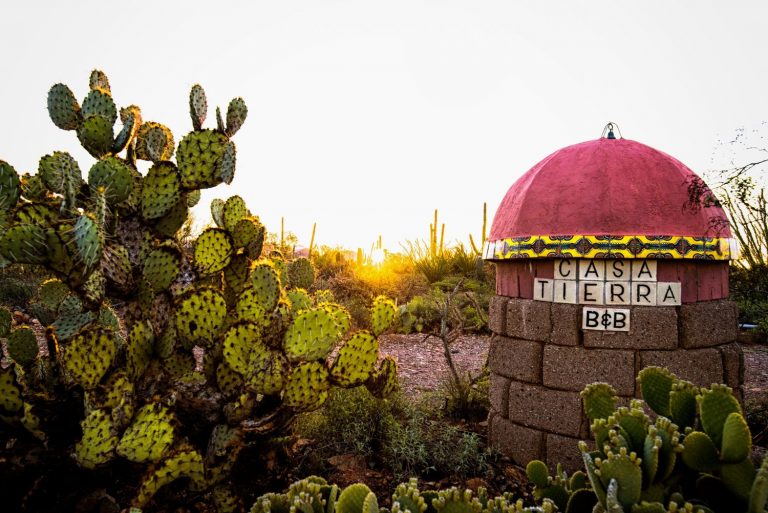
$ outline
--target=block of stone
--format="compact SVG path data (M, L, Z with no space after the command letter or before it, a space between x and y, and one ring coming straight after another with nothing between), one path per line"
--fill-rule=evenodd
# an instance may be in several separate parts
M506 319L506 334L511 337L539 341L544 342L548 340L551 330L550 303L531 300L533 299L519 299L513 298L508 300Z
M549 342L553 344L573 346L579 344L581 340L581 315L582 307L578 305L554 303L551 306L551 320L552 330L550 336Z
M568 437L549 433L545 437L546 450L546 457L545 461L552 472L554 472L558 464L561 464L564 470L570 474L577 470L583 470L584 463L582 457L581 452L578 446L581 438ZM594 443L591 439L586 441L590 449L594 449Z
M497 336L493 336L490 344L488 361L492 372L515 380L531 383L541 383L542 355L542 343L535 341Z
M489 304L489 327L491 331L495 333L504 334L506 327L506 314L508 299L509 298L502 296L495 295L491 297Z
M741 387L744 382L744 358L741 346L737 343L733 343L719 347L723 359L724 375L724 383L733 388Z
M504 417L508 417L508 405L510 380L492 372L491 375L489 393L489 399L492 410L493 409L499 414Z
M630 313L631 323L629 332L609 332L588 330L583 332L583 343L585 347L619 349L675 349L678 345L678 317L675 307L650 307L630 306Z
M724 376L722 359L717 348L705 348L707 349L663 351L640 351L640 365L639 370L648 366L656 366L665 367L681 379L688 380L699 386L708 387L714 383L722 383Z
M578 392L554 390L535 385L512 381L509 390L508 418L515 422L526 426L569 436L579 436L582 417L582 409L580 397Z
M582 347L575 347L548 345L544 347L543 362L543 385L549 388L579 392L591 383L600 381L608 383L614 387L619 395L632 396L635 392L635 363L634 352L629 350L589 349Z
M726 300L708 301L684 304L680 308L680 346L686 348L709 347L734 342L738 333L737 309L734 301Z
M514 460L517 464L524 466L531 460L544 458L545 433L516 424L497 415L493 418L489 428L489 437L492 445L501 452Z

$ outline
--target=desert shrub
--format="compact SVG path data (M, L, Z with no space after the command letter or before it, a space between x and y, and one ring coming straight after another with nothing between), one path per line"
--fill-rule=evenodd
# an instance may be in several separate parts
M730 294L733 300L737 303L739 311L739 323L756 324L759 332L764 340L768 333L768 265L757 265L751 268L731 266L730 271Z
M441 390L445 398L445 411L447 416L472 421L479 421L487 418L490 407L489 393L490 385L490 374L487 365L479 375L473 377L469 374L459 375L460 382L456 384L453 380L447 379L442 383Z
M415 297L406 304L400 307L401 319L401 329L403 333L426 333L438 329L441 321L442 304L461 280L461 293L456 295L452 302L453 316L461 319L462 329L473 332L483 332L488 330L487 315L490 299L494 293L494 289L486 282L464 277L457 275L453 275L433 284L427 293Z
M466 432L446 422L445 418L436 413L434 401L425 400L414 404L398 394L386 400L378 400L362 389L336 390L320 410L300 416L294 428L298 436L314 439L317 448L316 457L326 459L334 455L351 453L365 458L373 465L390 470L398 480L411 476L452 475L464 476L481 474L487 470L488 452L484 449L481 439L476 433Z

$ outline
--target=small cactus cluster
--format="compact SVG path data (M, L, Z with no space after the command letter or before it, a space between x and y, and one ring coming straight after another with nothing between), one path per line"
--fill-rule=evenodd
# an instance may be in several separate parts
M440 491L419 491L417 479L398 485L391 498L391 509L381 507L377 497L364 483L354 483L343 489L334 484L328 484L323 478L312 476L291 485L285 493L268 493L258 498L249 510L250 513L278 513L282 512L313 513L513 513L553 513L557 511L555 504L547 498L543 500L541 506L533 506L525 507L522 499L514 499L511 494L490 498L484 488L479 488L476 495L469 490L461 490L456 487Z
M580 443L587 481L583 472L576 472L569 478L559 467L554 477L549 476L545 464L536 460L528 464L527 474L535 486L535 496L551 498L560 510L570 513L608 512L647 513L689 512L694 513L764 513L768 496L768 457L757 470L751 459L751 435L738 401L728 386L715 384L708 388L699 388L660 367L647 367L638 374L638 381L645 401L633 400L628 407L616 407L618 398L613 388L605 383L594 383L581 392L585 412L589 418L597 449L592 451L584 441ZM645 412L646 405L654 412L654 419Z
M67 446L77 464L88 470L105 466L119 458L147 467L132 504L143 508L161 486L185 476L195 491L218 490L225 485L239 453L252 439L280 431L299 413L322 406L331 387L366 386L380 398L397 388L395 360L379 357L378 336L396 322L394 303L378 298L372 310L373 330L350 333L350 313L321 293L308 294L315 275L309 259L285 262L280 254L263 255L265 228L239 196L211 202L214 226L203 231L190 249L174 238L204 189L233 181L237 153L232 139L247 117L247 107L240 97L231 101L225 116L216 109L216 129L204 129L208 101L201 86L193 86L188 100L193 129L177 143L167 126L142 119L141 110L133 105L117 110L106 75L93 71L89 91L81 104L67 86L57 83L48 93L48 111L57 128L74 131L83 147L96 159L84 180L78 163L66 152L57 151L40 159L38 173L19 175L12 166L0 160L0 265L29 264L44 266L53 277L40 286L38 308L47 326L47 353L40 353L34 331L24 326L11 330L9 313L0 308L0 337L4 337L13 366L0 370L0 421L44 439L56 426L36 414L50 411L65 393L81 402L80 437ZM209 405L205 424L185 424L180 412L190 399ZM235 499L219 490L213 496L223 509ZM124 313L120 322L110 306L119 303Z

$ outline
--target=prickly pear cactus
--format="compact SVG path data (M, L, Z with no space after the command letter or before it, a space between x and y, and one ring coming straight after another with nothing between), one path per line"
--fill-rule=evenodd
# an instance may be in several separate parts
M314 271L309 260L284 261L262 258L266 229L239 196L210 203L216 227L205 230L191 246L175 238L204 189L233 181L237 152L232 138L247 119L247 107L241 97L230 101L224 117L218 109L216 128L204 128L209 102L201 85L193 85L188 102L193 131L177 140L165 124L143 120L139 106L117 107L106 74L93 71L82 103L67 85L55 84L48 93L48 111L55 126L72 132L93 159L84 178L80 165L68 152L58 151L41 157L36 175L21 175L9 164L0 160L0 265L41 264L54 277L39 288L38 311L51 321L41 342L29 328L10 329L10 314L0 308L0 337L5 338L13 366L0 370L0 422L28 431L38 441L53 440L71 453L69 460L85 469L109 468L113 487L136 481L117 475L129 468L145 470L129 506L146 507L160 487L185 476L190 489L210 495L224 511L239 504L226 483L243 446L283 430L298 413L320 407L332 386L367 386L383 397L397 387L395 360L387 359L377 369L378 337L394 320L388 300L378 298L373 331L352 333L349 313L329 301L314 301L304 289L312 285ZM330 497L305 488L295 497L297 509L315 508ZM58 478L50 469L18 496L38 493ZM366 513L377 513L376 497L364 499ZM61 420L74 418L68 429L56 430ZM193 405L204 405L205 414L195 415ZM112 305L120 305L122 320L112 311ZM113 490L115 496L129 496L127 490ZM77 509L75 502L60 506L65 510ZM4 500L11 511L22 506Z

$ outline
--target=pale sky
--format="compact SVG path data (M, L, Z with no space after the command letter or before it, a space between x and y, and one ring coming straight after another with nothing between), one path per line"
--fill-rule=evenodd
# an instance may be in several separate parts
M62 132L51 123L46 112L46 92L55 82L67 83L81 101L86 94L90 69L99 68L108 73L117 105L139 104L144 118L169 125L178 140L191 129L187 99L191 85L201 83L209 96L209 127L215 126L214 105L225 107L233 96L243 96L250 110L247 122L234 138L239 153L234 183L205 191L196 215L205 222L211 198L240 194L273 232L279 229L281 215L303 244L308 244L313 221L318 223L316 243L368 248L380 233L388 250L399 250L401 240L426 239L434 208L439 208L449 242L480 235L483 201L489 204L489 224L501 199L514 180L544 157L561 147L599 137L607 121L618 122L623 135L671 154L701 174L712 166L719 141L731 139L739 127L768 129L760 123L768 119L768 44L765 33L767 1L449 1L222 1L42 2L3 2L0 10L0 156L20 172L36 170L39 157L54 150L69 150L79 161L85 177L93 161L78 145L74 132Z

